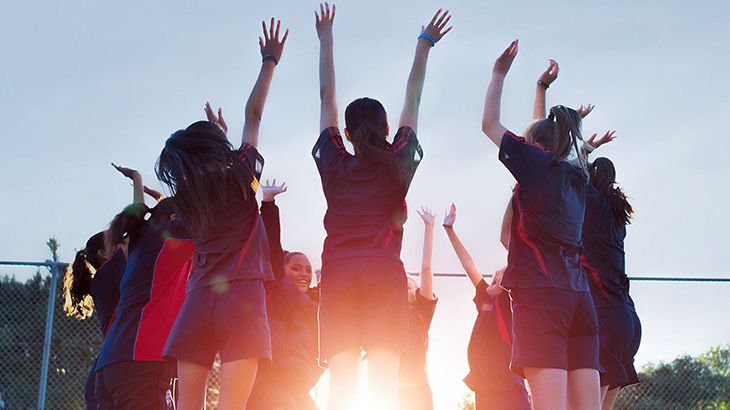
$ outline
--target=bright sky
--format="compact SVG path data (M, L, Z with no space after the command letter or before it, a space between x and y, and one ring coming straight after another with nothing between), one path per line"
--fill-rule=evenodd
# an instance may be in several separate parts
M730 6L722 1L609 2L527 1L495 2L452 0L447 4L426 1L345 0L337 4L335 56L341 114L349 101L365 95L382 100L393 121L397 120L419 29L441 5L452 10L455 29L431 52L418 132L425 154L408 198L411 212L404 239L403 259L409 272L419 270L423 226L413 210L423 203L442 213L453 200L458 206L457 229L481 270L488 273L504 265L505 253L498 242L498 228L513 180L497 159L497 149L480 131L481 110L493 60L514 38L520 38L520 52L505 84L503 124L519 133L530 121L535 81L552 57L561 63L560 77L549 91L548 103L576 106L590 102L598 106L584 123L585 134L616 128L619 141L598 151L616 162L619 178L638 213L625 241L629 276L730 276L726 247L730 223L724 216L729 196L725 189L730 170L723 150L710 144L710 137L726 129L730 32L725 25ZM5 2L0 17L0 49L5 61L0 67L2 146L0 153L0 250L0 260L42 260L48 257L44 241L57 235L65 261L132 199L129 183L108 165L112 161L141 170L149 185L159 187L153 172L154 162L170 133L202 118L205 100L223 108L234 144L240 141L243 107L261 63L257 43L261 19L278 16L292 31L276 74L263 120L260 149L267 161L263 177L288 181L289 191L281 200L284 247L305 252L319 268L325 203L310 151L318 133L318 44L313 23L315 2L157 1L132 0L124 2ZM645 329L639 363L703 351L711 346L730 341L728 284L635 283L631 288ZM466 346L475 315L472 286L464 279L438 279L435 284L440 300L431 332L430 373L438 409L452 409L466 390L461 380L467 373ZM443 232L436 231L434 271L461 272ZM27 270L0 267L0 273L27 274Z

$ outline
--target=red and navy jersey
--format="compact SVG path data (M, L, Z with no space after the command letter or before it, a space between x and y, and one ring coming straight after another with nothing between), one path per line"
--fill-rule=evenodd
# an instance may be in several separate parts
M583 248L582 264L587 277L594 303L596 308L609 307L624 307L634 310L634 304L629 294L629 280L625 273L625 263L624 242L626 234L626 226L614 218L610 204L606 200L593 185L588 184L585 217L583 225Z
M327 232L322 257L322 263L353 256L365 256L390 257L400 260L403 226L407 218L405 198L416 170L422 158L423 154L415 133L410 127L401 127L396 134L392 144L387 147L394 155L394 164L384 165L349 154L345 149L339 130L333 126L322 132L313 149L312 153L319 171L328 207L324 220L324 225Z
M91 282L90 293L94 301L94 305L101 328L102 335L106 335L113 320L120 295L120 283L126 267L126 257L122 249L118 249L96 272Z
M248 168L251 180L244 182L252 189L248 192L230 192L227 201L211 205L213 220L202 235L191 231L196 250L194 267L188 282L188 291L203 287L239 279L256 279L273 280L265 230L260 219L257 202L255 197L263 167L264 161L256 149L245 142L237 152L242 162L233 166L244 166Z
M510 300L507 292L503 292L496 297L491 297L487 291L488 285L483 279L477 286L474 301L478 314L472 331L467 354L470 372L463 380L472 391L485 391L496 390L525 389L524 381L510 370L512 331L512 322Z
M120 285L120 297L115 319L102 346L97 363L97 370L114 363L126 361L162 361L162 352L170 331L186 295L185 286L193 264L192 260L195 248L182 221L176 220L153 226L144 227L131 234L137 237L134 248L130 248L125 272Z
M429 332L438 299L429 300L423 296L416 290L416 302L409 304L408 343L408 354L407 358L401 361L399 373L399 383L401 387L411 387L415 385L428 385L427 368L427 354L429 343Z
M582 248L581 242L582 226L585 209L585 191L588 182L582 171L567 161L558 161L552 153L508 131L503 136L498 156L517 181L512 200L513 214L511 226L508 261L502 284L504 288L558 288L576 291L589 291L587 281L582 271L580 256Z
M284 252L281 245L279 209L274 202L261 202L261 216L266 230L269 246L271 262L276 281L265 283L267 299L267 313L271 332L272 362L261 361L257 375L257 383L272 381L281 384L289 384L298 386L306 391L312 389L320 379L323 371L318 364L318 330L317 311L318 303L289 280L284 273Z

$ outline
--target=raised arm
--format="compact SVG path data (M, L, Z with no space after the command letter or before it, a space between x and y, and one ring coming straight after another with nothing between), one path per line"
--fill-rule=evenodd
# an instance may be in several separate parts
M261 212L261 216L267 236L269 248L270 259L275 276L277 280L284 277L284 252L281 243L281 235L279 211L274 201L276 196L287 191L286 182L277 187L275 179L271 185L267 179L266 184L261 186L262 195Z
M407 126L417 131L418 116L425 78L428 56L431 48L445 35L454 27L449 26L445 29L451 17L448 10L441 15L443 9L439 9L427 26L423 27L417 41L417 45L414 59L407 83L406 90L405 100L399 123L399 127Z
M429 208L421 207L421 211L416 211L424 222L424 238L422 260L420 275L421 280L419 293L428 300L433 300L433 275L431 267L433 243L433 234L435 219L435 215Z
M489 85L487 92L482 122L482 131L498 146L500 146L502 138L507 129L500 123L501 103L504 80L518 51L518 40L514 40L510 45L498 58L495 63L493 68L492 79Z
M145 185L143 187L144 193L150 196L156 200L158 202L162 201L165 197L162 193L156 190L150 188Z
M278 64L281 58L286 39L290 30L286 29L283 38L279 39L280 27L280 21L276 21L276 27L274 27L275 20L272 18L268 29L266 23L262 22L264 37L259 37L259 43L262 56L262 66L255 84L247 102L245 109L245 119L242 138L242 143L248 143L254 147L258 147L258 142L259 130L265 104L275 68Z
M536 95L533 112L533 119L536 120L547 118L546 105L546 92L550 85L557 79L559 71L559 64L554 60L550 59L548 67L544 73L538 78L536 86Z
M315 25L320 44L319 74L320 86L320 99L321 103L320 118L320 132L330 127L338 127L338 112L336 98L336 88L335 73L333 55L333 25L336 8L333 3L331 10L328 3L320 4L320 12L315 11L316 20Z
M512 199L511 197L504 214L501 228L500 241L505 249L509 250L509 245L511 229L512 218L513 216Z
M118 171L124 175L125 177L130 178L133 182L133 203L144 203L144 186L141 175L138 171L128 168L122 167L112 163L111 165Z
M443 225L453 248L461 264L474 286L477 287L483 279L482 275L478 272L470 255L460 240L453 227L456 217L456 210L455 205L452 204L449 211L445 217Z

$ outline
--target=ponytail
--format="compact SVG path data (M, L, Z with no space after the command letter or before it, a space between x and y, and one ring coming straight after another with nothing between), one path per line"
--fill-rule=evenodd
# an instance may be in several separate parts
M103 263L98 254L99 251L104 249L104 232L99 232L93 236L88 240L84 249L77 251L74 261L68 267L65 273L63 282L64 294L64 310L67 316L73 316L79 319L85 319L91 316L93 311L93 300L90 294L91 288L91 282L96 271Z
M129 235L129 233L134 231L147 225L147 221L143 218L151 211L144 203L133 203L125 208L119 213L114 218L107 229L104 240L107 253L111 254L118 245L122 244Z
M548 117L532 124L528 129L525 136L530 141L536 143L545 149L553 153L555 157L558 161L566 160L573 149L577 153L579 165L586 176L588 176L588 170L586 158L581 154L580 148L583 140L582 135L582 120L578 112L572 109L558 104L550 109Z
M614 165L608 158L601 157L596 159L590 166L590 182L601 194L605 200L609 203L611 210L616 222L623 225L630 224L634 211L625 194L615 181L616 173Z
M350 137L357 155L380 164L389 164L393 162L394 157L389 149L384 133L371 123L366 122L360 124L358 128L349 131Z
M346 130L347 128L349 138L354 147L356 156L373 161L379 164L394 164L394 157L386 140L388 129L387 115L384 108L380 102L370 98L364 97L356 100L349 104L345 112Z

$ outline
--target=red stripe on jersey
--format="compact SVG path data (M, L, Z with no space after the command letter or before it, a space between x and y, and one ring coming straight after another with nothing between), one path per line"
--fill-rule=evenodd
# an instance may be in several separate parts
M546 149L539 145L539 144L528 141L523 137L519 137L514 134L511 132L507 131L506 134L508 135L512 138L518 141L524 142L525 144L533 146L538 148L543 151L548 153L552 153L551 151Z
M191 240L183 240L171 238L167 238L156 258L150 292L150 299L142 310L135 340L132 360L147 361L158 361L163 360L161 356L170 331L185 298L186 294L185 285L193 265L194 245Z
M239 258L236 270L240 269L241 266L248 249L252 241L254 235L256 231L258 223L258 214L257 216L254 220L254 222L246 242L243 247L240 255Z
M545 276L549 276L548 271L545 265L542 257L536 245L529 237L524 226L523 219L523 214L521 205L518 194L519 192L519 184L516 184L514 194L514 201L516 205L517 209L518 223L518 234L523 241L533 252L537 261Z
M609 296L600 278L598 271L590 265L584 255L581 255L581 263L585 269L590 272L592 277L600 291L603 295L607 297Z
M495 306L498 325L498 329L501 337L507 344L511 346L511 339L505 323L501 308L500 307L499 301L496 296L494 299L494 306Z

